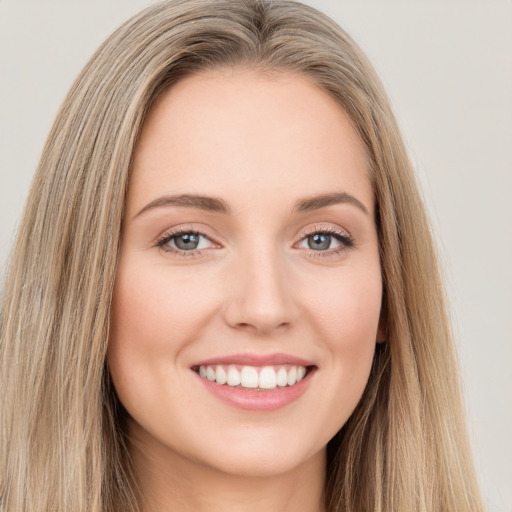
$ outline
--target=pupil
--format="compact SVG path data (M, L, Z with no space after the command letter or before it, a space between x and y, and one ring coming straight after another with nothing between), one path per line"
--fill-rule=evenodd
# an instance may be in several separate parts
M180 249L186 250L193 249L197 248L199 241L199 237L192 233L187 234L183 234L177 237L175 241L176 246Z
M308 244L311 249L316 250L320 250L329 249L331 236L326 234L318 233L308 237Z

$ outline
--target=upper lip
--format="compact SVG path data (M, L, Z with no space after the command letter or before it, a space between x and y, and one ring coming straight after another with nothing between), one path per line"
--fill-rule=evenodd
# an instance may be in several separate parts
M221 365L222 364L227 365L231 364L235 365L250 366L274 366L281 365L310 366L314 366L314 363L305 359L288 354L283 353L263 354L248 354L240 353L216 357L200 361L192 365L192 367L203 366Z

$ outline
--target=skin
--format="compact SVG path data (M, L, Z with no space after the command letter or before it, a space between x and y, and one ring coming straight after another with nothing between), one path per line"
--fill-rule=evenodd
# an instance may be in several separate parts
M135 153L133 170L127 197L119 268L114 293L108 362L118 396L129 413L130 447L147 510L242 511L322 511L326 444L347 420L362 396L369 374L376 343L383 338L379 325L382 287L373 198L363 146L346 114L327 93L299 74L260 74L246 69L207 71L183 79L160 97L146 120ZM301 398L273 412L244 411L220 400L205 388L191 366L198 361L238 353L267 354L279 352L311 360L317 368ZM220 198L230 206L229 214L170 204L143 209L163 195L195 194ZM164 247L157 242L176 229L204 232L198 249L189 253L165 251L178 240L170 239ZM297 200L335 192L349 194L361 204L345 201L305 211L293 210ZM328 249L311 249L311 233L333 230L352 240L352 247L331 236Z

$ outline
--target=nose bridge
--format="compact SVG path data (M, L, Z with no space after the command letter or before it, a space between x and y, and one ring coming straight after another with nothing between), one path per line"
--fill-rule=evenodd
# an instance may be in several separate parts
M290 324L293 319L293 303L289 287L286 282L288 273L286 267L285 260L278 248L271 244L259 244L258 249L247 250L238 255L236 264L233 269L233 292L226 310L226 319L230 325L234 327L250 329L263 333Z

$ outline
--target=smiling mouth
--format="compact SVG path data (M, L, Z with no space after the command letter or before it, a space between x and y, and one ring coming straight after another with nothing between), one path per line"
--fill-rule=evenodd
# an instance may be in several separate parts
M315 369L315 366L286 365L264 366L260 367L247 365L243 366L231 364L228 365L216 364L214 365L203 365L192 367L192 370L196 372L201 377L222 386L228 386L233 388L250 390L255 391L268 391L288 387L292 387L304 379L306 375Z

